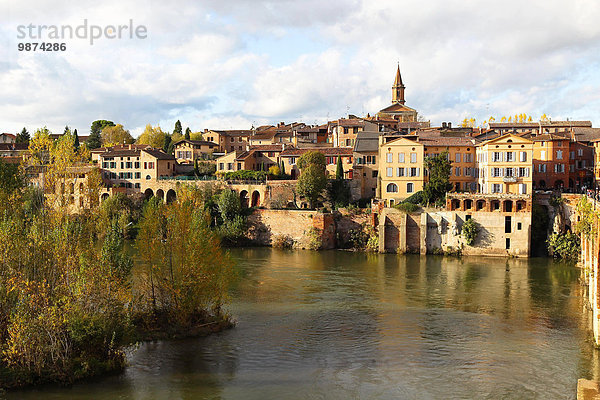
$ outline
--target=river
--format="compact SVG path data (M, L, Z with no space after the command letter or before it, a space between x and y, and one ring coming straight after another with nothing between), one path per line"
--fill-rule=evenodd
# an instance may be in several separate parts
M335 251L313 252L257 248L230 250L238 264L239 278L232 292L230 311L238 323L234 329L203 338L143 344L129 355L129 366L123 374L74 385L71 389L51 386L9 394L8 398L31 399L146 399L151 398L182 399L575 399L577 378L598 378L598 357L589 339L587 314L583 312L583 292L578 283L580 269L546 259L451 258L368 254Z

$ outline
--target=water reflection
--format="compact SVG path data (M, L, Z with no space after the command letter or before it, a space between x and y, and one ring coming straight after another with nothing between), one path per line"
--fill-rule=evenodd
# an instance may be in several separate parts
M544 259L529 260L482 258L453 258L363 254L337 251L314 252L261 249L239 249L231 252L238 261L239 279L232 291L231 311L239 321L235 329L205 338L181 341L143 344L130 358L131 365L123 375L76 386L70 389L44 388L44 398L137 398L224 398L228 399L385 398L574 398L576 381L580 377L598 377L598 358L587 338L587 317L584 312L578 269ZM39 390L18 393L9 397L34 398L43 393Z

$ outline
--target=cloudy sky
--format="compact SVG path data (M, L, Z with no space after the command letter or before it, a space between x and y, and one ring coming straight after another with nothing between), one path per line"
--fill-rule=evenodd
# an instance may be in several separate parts
M170 131L178 118L193 130L243 128L270 123L298 121L314 124L349 114L366 115L389 105L396 66L399 61L405 86L407 103L435 125L447 120L457 123L469 115L482 122L484 118L525 112L537 119L543 112L555 119L589 120L600 127L600 3L596 0L506 0L502 1L470 0L297 0L113 1L0 1L0 132L15 132L25 126L31 131L45 125L58 133L67 124L87 135L91 121L105 118L122 124L136 135L149 123ZM66 43L66 52L18 52L17 44L41 40L17 38L19 25L82 25L86 18L89 25L101 26L133 24L147 27L147 38L98 39L92 46L87 39L52 40Z

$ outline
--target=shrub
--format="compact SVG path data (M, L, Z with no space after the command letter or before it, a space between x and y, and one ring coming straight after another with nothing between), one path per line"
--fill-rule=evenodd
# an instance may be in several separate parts
M404 200L403 202L406 203L419 204L423 204L423 191L418 191Z
M289 249L293 248L294 242L293 238L292 238L288 235L274 235L272 241L272 247L274 248L285 249Z
M318 250L321 248L322 244L322 233L320 229L313 227L312 227L306 232L306 236L307 236L309 241L308 244L308 249L313 250Z
M465 240L466 244L470 246L473 245L478 234L480 228L478 223L471 218L464 223L462 227L462 231L461 234Z
M547 242L549 248L552 252L554 257L569 260L576 260L580 253L580 239L578 235L570 232L563 233L565 234L554 233L550 236Z
M412 213L417 211L421 208L416 204L403 202L394 206L394 208L395 208L406 213Z
M257 171L245 170L236 171L223 173L217 173L217 175L221 177L225 180L265 180L268 174L266 171Z

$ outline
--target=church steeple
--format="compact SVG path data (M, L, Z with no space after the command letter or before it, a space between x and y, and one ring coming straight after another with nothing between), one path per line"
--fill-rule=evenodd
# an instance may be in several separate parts
M400 104L405 105L405 100L404 93L405 87L403 84L400 72L399 65L398 65L395 79L394 84L392 88L392 104Z

